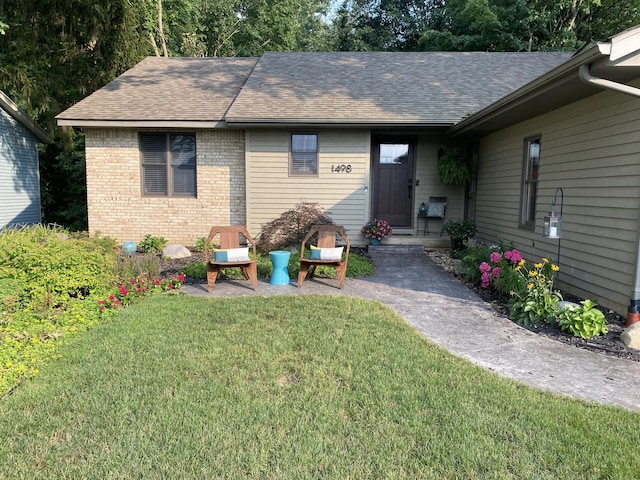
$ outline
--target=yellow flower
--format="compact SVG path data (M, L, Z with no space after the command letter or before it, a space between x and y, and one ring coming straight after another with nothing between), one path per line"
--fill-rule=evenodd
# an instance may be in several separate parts
M534 284L532 283L528 283L527 286L528 289L532 289L534 286Z
M521 265L517 265L514 269L515 271L519 271L521 269Z
M525 259L521 259L518 263L519 266L523 266L526 262L526 260Z
M560 269L558 265L552 264L551 267L553 271L559 271L559 269Z
M535 262L534 267L538 269L542 267L542 264L540 263L536 263Z
M534 277L538 275L538 272L534 271L530 271L529 273L529 277L530 276Z
M542 259L544 263L548 263L549 261L549 259L543 257Z

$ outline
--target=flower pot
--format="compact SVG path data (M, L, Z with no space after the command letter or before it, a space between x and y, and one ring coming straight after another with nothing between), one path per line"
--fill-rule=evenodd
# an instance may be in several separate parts
M369 245L376 246L382 245L381 244L381 240L374 238L369 238Z
M464 238L459 238L451 237L451 250L454 252L459 252L463 251L465 247L464 242Z

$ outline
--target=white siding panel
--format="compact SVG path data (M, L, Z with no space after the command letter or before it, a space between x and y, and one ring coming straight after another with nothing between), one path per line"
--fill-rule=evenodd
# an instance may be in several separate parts
M563 237L560 244L560 280L578 293L586 294L603 305L612 308L625 315L633 282L640 202L640 100L619 93L605 91L595 96L510 127L486 137L481 141L476 220L479 226L481 240L495 243L500 236L507 241L513 240L516 247L532 260L545 256L556 259L558 242L541 236L542 217L549 211L556 188L561 187L564 193L563 220ZM541 134L541 159L537 203L536 228L534 232L518 227L519 217L523 141L526 137ZM556 206L559 211L561 197L558 193Z

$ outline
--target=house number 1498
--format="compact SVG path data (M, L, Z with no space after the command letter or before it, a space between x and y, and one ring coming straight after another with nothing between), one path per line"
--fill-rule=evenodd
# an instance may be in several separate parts
M341 165L332 165L331 168L331 172L334 173L351 173L353 167L349 164L347 165L343 164L339 164Z

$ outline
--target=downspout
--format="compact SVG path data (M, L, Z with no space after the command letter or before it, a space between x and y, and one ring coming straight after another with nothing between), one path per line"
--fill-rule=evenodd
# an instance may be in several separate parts
M588 84L592 84L603 88L612 90L631 95L636 97L640 97L640 88L633 87L628 85L615 82L610 80L594 77L590 73L588 64L584 64L579 67L579 76L582 81ZM636 263L633 288L631 294L630 304L627 312L626 327L640 321L640 236L637 241L636 252ZM639 218L637 232L640 232L640 220Z

